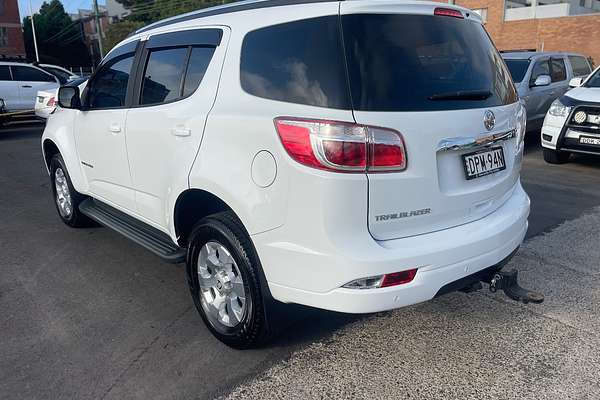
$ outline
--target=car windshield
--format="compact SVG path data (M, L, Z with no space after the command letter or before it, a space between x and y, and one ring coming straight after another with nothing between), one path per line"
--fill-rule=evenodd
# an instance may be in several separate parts
M517 98L513 83L501 57L493 45L482 25L476 22L461 19L436 16L400 14L354 14L341 16L348 69L351 94L355 109L363 111L421 111L452 110L499 106L515 102Z
M61 84L64 84L69 81L69 79L72 74L66 72L56 68L50 67L40 67L58 78Z
M596 88L600 88L600 69L598 69L588 80L585 85L585 87Z
M505 61L512 77L514 82L518 83L522 81L528 69L530 61L528 60L505 59Z

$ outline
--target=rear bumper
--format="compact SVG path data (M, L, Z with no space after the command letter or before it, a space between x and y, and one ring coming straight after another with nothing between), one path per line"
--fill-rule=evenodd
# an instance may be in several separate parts
M380 242L365 238L364 243L353 242L351 246L343 248L324 247L311 249L279 241L272 241L276 236L276 231L253 237L258 253L261 258L271 293L274 298L284 302L301 304L329 310L352 313L370 313L402 307L431 299L446 285L500 263L514 252L522 244L528 225L529 199L518 182L509 200L495 212L477 221L445 230L407 238ZM414 280L410 283L394 287L375 289L348 289L341 287L346 283L359 278L405 270L417 267L418 271ZM326 244L332 242L323 237L322 242Z

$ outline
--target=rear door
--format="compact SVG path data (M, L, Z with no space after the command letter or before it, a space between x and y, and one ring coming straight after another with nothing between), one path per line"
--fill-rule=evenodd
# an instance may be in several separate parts
M557 98L561 97L569 88L568 83L568 79L567 70L564 57L559 56L557 57L552 57L551 60L551 97L548 101L546 112L550 107L551 103Z
M18 82L20 105L20 109L27 110L33 110L37 96L37 92L41 90L56 89L60 86L56 78L52 75L32 66L22 65L12 65L11 67L14 80Z
M168 228L171 216L168 202L172 196L180 193L187 188L189 171L199 148L206 119L215 99L229 31L222 27L199 29L159 34L149 37L141 58L133 101L134 105L127 115L127 146L138 214L161 227Z
M434 15L434 5L382 6L372 11L372 7L343 2L341 18L355 119L358 123L396 129L404 137L408 166L405 171L394 173L368 174L369 229L375 239L385 240L420 234L444 229L484 217L502 205L510 195L518 179L520 161L516 141L511 132L516 128L517 97L509 72L480 23L473 19ZM464 157L482 150L491 152L492 160L504 159L503 168L476 178L468 176ZM480 146L489 135L508 136L492 146Z

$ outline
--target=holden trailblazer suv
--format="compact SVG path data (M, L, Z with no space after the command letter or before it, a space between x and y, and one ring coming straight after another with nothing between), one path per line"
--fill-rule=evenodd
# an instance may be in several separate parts
M139 29L106 56L81 93L78 87L61 87L58 96L59 106L47 125L41 141L58 212L65 224L79 228L93 220L124 235L168 261L186 263L189 286L194 303L212 334L228 345L239 348L255 346L272 332L272 309L282 303L295 303L347 313L370 313L409 305L492 278L521 245L528 226L529 200L520 183L520 176L526 115L506 67L477 16L468 9L428 2L270 0L235 3L174 17Z
M553 102L545 118L541 133L541 142L545 161L552 164L561 164L569 161L571 153L576 153L600 155L600 66L588 78L573 78L569 85L574 88L558 99Z

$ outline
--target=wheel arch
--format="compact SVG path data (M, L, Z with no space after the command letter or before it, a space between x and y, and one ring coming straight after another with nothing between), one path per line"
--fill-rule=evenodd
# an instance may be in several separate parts
M203 218L209 215L225 211L232 211L245 228L239 214L225 201L220 197L208 191L200 189L192 188L180 193L175 203L173 218L173 222L175 231L175 235L180 246L186 246L188 238L195 224Z

